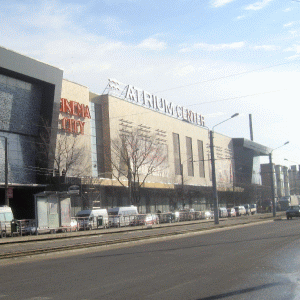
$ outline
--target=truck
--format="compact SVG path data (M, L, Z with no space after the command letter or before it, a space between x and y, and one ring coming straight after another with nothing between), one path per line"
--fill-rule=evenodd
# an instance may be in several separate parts
M109 225L113 227L129 226L132 217L138 214L138 210L137 207L132 205L133 206L124 207L120 207L108 208L109 220Z
M77 213L76 216L78 229L85 230L89 230L101 228L108 228L109 226L109 222L107 209L89 209L87 210L83 210Z

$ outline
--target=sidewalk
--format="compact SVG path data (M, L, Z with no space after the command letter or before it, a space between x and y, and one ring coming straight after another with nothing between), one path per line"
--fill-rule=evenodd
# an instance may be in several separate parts
M202 220L172 223L166 223L154 226L150 229L145 226L127 227L74 232L28 236L4 238L0 240L0 259L59 251L108 245L148 239L182 234L192 232L204 231L214 229L254 223L275 220L270 212L266 214L257 214L253 216L247 216L232 218L221 218L219 224L215 225L213 220ZM277 219L284 218L286 213L280 211L277 215Z

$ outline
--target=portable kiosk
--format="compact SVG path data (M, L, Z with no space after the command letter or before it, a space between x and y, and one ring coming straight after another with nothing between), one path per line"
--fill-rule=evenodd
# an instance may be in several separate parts
M36 226L37 228L36 233L49 231L52 232L62 231L66 231L71 228L71 203L69 194L66 192L43 192L35 195L35 210Z

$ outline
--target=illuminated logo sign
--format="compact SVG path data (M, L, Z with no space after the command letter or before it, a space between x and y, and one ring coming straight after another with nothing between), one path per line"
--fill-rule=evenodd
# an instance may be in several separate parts
M74 117L81 118L86 118L91 119L90 113L88 105L80 104L77 102L73 101L69 101L65 98L61 98L60 105L60 112L63 113L67 114ZM78 119L67 117L65 117L61 119L62 129L67 132L77 134L84 134L84 128L85 122L82 121Z
M188 122L196 125L203 126L205 125L203 116L189 109L179 105L176 105L162 98L160 98L143 90L134 87L130 85L125 85L113 79L109 79L109 82L107 86L106 90L109 94L128 101L148 108L171 116Z

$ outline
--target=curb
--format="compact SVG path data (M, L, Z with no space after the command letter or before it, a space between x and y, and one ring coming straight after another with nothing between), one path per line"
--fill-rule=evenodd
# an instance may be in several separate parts
M88 248L106 246L119 244L124 243L141 241L166 237L176 236L199 232L219 229L223 229L240 226L247 225L256 225L257 223L272 222L271 218L267 218L259 219L256 221L247 222L243 222L235 224L221 224L214 226L204 228L192 229L190 230L188 229L172 232L145 235L145 236L134 237L95 242L85 243L55 247L32 250L27 250L23 251L0 254L0 260L28 256L59 252L62 251L67 251ZM144 228L139 230L144 230L148 228ZM125 231L117 231L120 232L126 232ZM98 236L99 234L93 234ZM33 240L29 242L37 241ZM186 225L185 223L181 225Z

